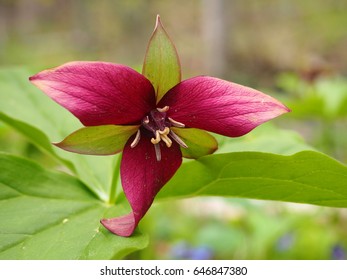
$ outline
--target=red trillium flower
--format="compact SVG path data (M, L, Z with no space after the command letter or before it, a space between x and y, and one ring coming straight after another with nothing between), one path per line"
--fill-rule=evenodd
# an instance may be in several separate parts
M182 157L196 158L213 153L217 148L217 143L213 136L203 130L231 137L244 135L262 123L289 111L285 106L275 99L256 90L244 86L208 76L200 76L181 81L180 65L175 48L157 17L156 26L148 46L142 74L124 65L101 62L71 62L56 68L43 71L31 77L30 81L43 91L50 97L77 117L85 127L74 132L55 145L70 152L94 155L111 155L123 151L120 168L121 180L124 192L133 211L122 217L102 219L101 223L111 232L121 236L130 236L151 205L157 193L174 174L181 165Z

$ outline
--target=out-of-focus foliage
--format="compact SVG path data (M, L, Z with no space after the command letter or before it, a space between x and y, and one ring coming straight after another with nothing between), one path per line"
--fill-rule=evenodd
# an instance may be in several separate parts
M328 66L334 71L346 73L347 43L345 28L347 24L347 2L343 0L291 1L266 0L262 1L193 0L189 1L131 0L108 1L82 0L1 0L0 5L0 64L28 64L39 70L61 64L66 61L75 60L106 60L135 66L144 58L149 32L153 26L156 14L160 14L164 24L174 40L182 62L183 75L188 76L202 74L221 75L226 78L251 84L260 84L273 85L273 75L283 70L293 70L308 71L318 64ZM214 28L217 21L218 30ZM218 61L219 64L209 68Z
M293 109L292 116L293 117L301 119L306 118L333 121L347 117L347 79L340 76L326 76L320 77L312 81L308 81L293 73L284 73L279 76L277 85L281 91L285 91L290 98L288 106Z
M290 126L301 132L312 145L344 162L347 162L347 133L346 129L347 123L347 80L344 76L340 76L323 73L321 73L312 79L307 79L295 73L283 73L278 77L277 84L278 89L288 97L287 104L292 110L289 123L292 122Z
M195 198L182 201L159 203L152 210L142 225L140 230L152 232L150 242L151 246L140 252L134 254L128 258L162 259L313 259L345 259L347 250L346 212L342 210L301 206L292 204L263 203L258 201L248 201L236 199Z

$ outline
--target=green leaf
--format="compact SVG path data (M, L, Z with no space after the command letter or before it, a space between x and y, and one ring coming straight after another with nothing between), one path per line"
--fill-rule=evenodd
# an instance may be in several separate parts
M343 106L347 101L347 80L343 79L339 77L336 77L332 79L321 79L317 81L316 86L316 92L317 96L323 100L325 106L323 111L324 115L331 119L334 119L339 116L345 116L347 111L342 110Z
M241 137L231 138L218 135L215 135L219 142L219 147L216 153L222 153L246 151L255 151L279 154L286 155L290 155L305 150L315 150L307 144L306 144L304 140L297 132L289 130L280 129L269 123L261 125L251 132Z
M29 139L37 146L39 147L46 152L66 165L71 171L75 171L73 164L69 161L59 157L53 148L53 146L46 135L38 129L31 125L21 121L9 117L1 112L0 113L0 120L15 128L16 128L16 130L24 135Z
M64 164L90 187L102 200L107 201L112 183L112 179L116 162L119 155L107 157L86 156L67 152L58 148L52 147L51 142L56 142L63 139L72 132L82 127L78 120L73 115L53 101L30 83L27 78L33 74L24 69L14 68L7 68L5 69L0 69L0 119L11 126L16 129L28 138L32 143Z
M95 155L110 155L115 154L121 151L129 138L133 134L138 130L139 126L135 125L131 126L104 125L102 126L98 126L84 127L74 132L65 138L62 142L55 144L57 146L65 150L72 152L84 154Z
M98 220L111 212L114 216L124 214L127 210L126 205L111 206L101 202L94 196L82 182L71 176L46 170L33 162L13 156L0 154L0 259L105 259L120 258L132 251L144 248L147 244L147 237L138 232L130 238L124 238L113 235L101 226Z
M159 198L188 197L200 195L221 196L229 196L256 199L271 200L311 204L334 207L347 207L347 167L333 159L321 153L310 151L304 151L291 156L283 156L265 153L245 152L211 155L184 164L158 195Z
M181 72L179 58L175 47L161 23L159 15L157 17L155 28L148 45L143 66L142 74L150 80L155 90L157 98L157 103L161 99L166 92L181 81Z
M218 143L214 137L210 134L204 131L199 129L189 128L178 128L172 127L171 130L181 138L188 147L189 148L181 148L182 153L183 157L190 158L198 158L207 155L211 154L216 151L218 147Z
M321 77L311 82L304 80L294 73L284 73L279 76L277 83L277 86L288 93L292 100L287 102L289 107L293 109L291 116L299 118L310 118L314 117L323 118L329 120L333 120L340 117L346 116L347 98L347 81L344 77L334 76Z

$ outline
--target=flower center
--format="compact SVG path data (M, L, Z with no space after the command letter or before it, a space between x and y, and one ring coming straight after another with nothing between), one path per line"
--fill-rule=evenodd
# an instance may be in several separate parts
M169 106L164 107L151 110L149 114L142 119L141 126L147 131L153 134L153 138L151 138L151 143L154 145L157 162L161 160L160 142L163 141L169 149L172 145L172 139L182 147L188 148L181 138L170 129L173 126L182 128L186 126L182 123L178 122L167 116L167 111L169 110ZM136 147L140 139L141 135L140 128L137 132L134 140L131 144L131 148Z

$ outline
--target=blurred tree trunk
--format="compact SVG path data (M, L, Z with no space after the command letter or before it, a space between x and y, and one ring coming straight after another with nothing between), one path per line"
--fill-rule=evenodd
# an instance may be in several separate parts
M14 28L15 22L14 16L15 14L15 2L14 2L8 1L10 2L1 2L0 5L0 51L2 51L3 47L6 43L10 35Z
M41 7L37 3L30 0L17 0L16 2L15 21L16 27L15 25L16 31L16 32L19 36L22 39L31 34L35 31L38 23L37 20L39 17Z
M226 46L227 38L225 18L225 0L202 0L202 27L205 44L204 48L205 50L205 55L203 59L205 62L205 66L209 75L221 77L226 77L227 60L226 55Z

